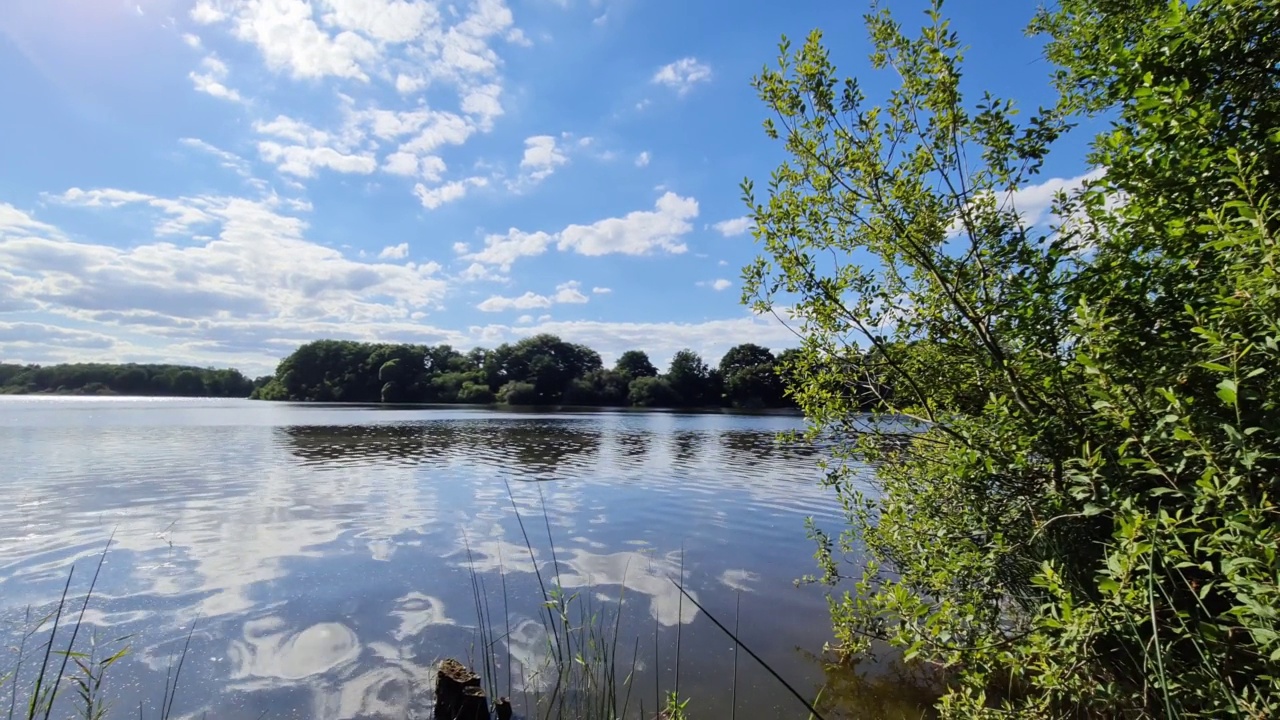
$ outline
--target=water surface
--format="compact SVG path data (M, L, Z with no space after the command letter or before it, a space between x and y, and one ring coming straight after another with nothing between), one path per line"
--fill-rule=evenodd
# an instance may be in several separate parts
M835 674L816 659L830 631L822 589L792 582L814 568L803 518L835 525L834 498L820 484L813 451L777 444L776 433L801 426L795 417L619 412L542 414L462 408L383 408L172 399L0 397L0 640L15 642L27 614L51 609L74 563L73 591L83 593L98 555L115 532L88 616L100 642L128 634L132 656L112 670L109 695L125 708L158 702L167 669L195 624L175 712L222 718L427 717L434 661L447 656L475 658L477 616L471 577L483 578L496 626L513 628L501 650L500 686L518 692L545 653L535 569L553 575L551 536L562 584L603 604L621 602L626 665L640 637L635 687L652 710L655 681L668 688L674 679L676 633L680 635L680 691L700 717L728 717L733 660L732 642L677 592L676 578L716 617L732 622L739 602L742 639L808 696L829 684L826 706L852 708L854 716L918 716L912 686L875 667ZM741 718L804 717L802 709L744 655L739 664L736 700ZM516 507L525 522L533 557L517 520Z

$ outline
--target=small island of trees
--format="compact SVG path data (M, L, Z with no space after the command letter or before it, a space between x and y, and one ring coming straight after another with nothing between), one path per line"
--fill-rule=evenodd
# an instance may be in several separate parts
M478 348L464 352L447 345L383 344L323 339L303 345L279 364L275 376L253 391L253 398L268 400L341 402L440 403L589 406L782 408L795 406L785 392L785 373L794 349L775 355L771 350L748 342L731 348L715 367L708 364L695 352L687 349L675 353L665 372L660 372L643 350L623 352L611 368L605 366L598 352L547 333L490 349Z
M0 364L0 394L52 394L208 397L245 398L254 390L254 382L235 369L220 369L164 364L73 363L49 365Z

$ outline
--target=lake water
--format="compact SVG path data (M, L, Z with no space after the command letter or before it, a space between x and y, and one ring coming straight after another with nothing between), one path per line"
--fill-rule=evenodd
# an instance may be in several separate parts
M562 585L605 609L621 601L619 664L629 667L637 656L632 692L652 709L655 684L672 687L679 634L680 691L697 717L729 717L734 643L678 593L677 577L709 612L728 624L739 621L742 640L809 698L826 685L823 704L830 716L920 717L914 686L873 665L853 672L828 669L817 657L831 630L822 589L792 582L815 568L804 518L835 527L838 516L831 491L820 486L814 451L777 444L775 434L801 425L794 417L617 412L543 414L455 408L380 408L175 399L0 397L0 639L15 645L28 618L51 611L74 563L73 594L83 595L108 536L115 534L86 617L99 643L129 634L130 655L108 673L107 694L124 710L145 703L155 717L167 670L194 625L174 712L220 718L310 718L429 717L435 662L444 657L477 658L477 612L472 577L483 581L492 626L500 630L497 685L505 693L537 686L524 676L546 656L535 562L546 580L555 575L548 525ZM805 717L803 709L744 653L738 660L736 703L739 718ZM527 527L532 559L514 509ZM0 677L15 654L5 652Z

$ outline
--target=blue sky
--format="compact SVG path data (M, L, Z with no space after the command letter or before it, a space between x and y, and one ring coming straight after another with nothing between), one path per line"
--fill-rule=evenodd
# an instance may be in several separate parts
M749 340L776 348L793 344L791 333L771 318L755 318L740 303L740 270L757 252L737 189L744 175L764 182L783 155L759 128L767 112L750 87L750 77L775 59L781 33L798 39L820 26L841 72L859 76L876 99L892 78L869 74L862 2L729 0L458 0L5 0L0 19L0 292L0 361L185 361L264 373L301 342L324 337L489 346L546 331L597 348L608 360L629 347L645 348L659 362L690 346L714 362L731 345ZM986 88L1031 107L1052 101L1037 42L1022 35L1033 6L1012 0L955 1L946 6L970 51L966 79L971 96ZM1039 187L1022 191L1028 213L1047 206L1047 192L1085 174L1082 136L1061 145ZM904 22L917 25L925 4L914 0L890 4Z

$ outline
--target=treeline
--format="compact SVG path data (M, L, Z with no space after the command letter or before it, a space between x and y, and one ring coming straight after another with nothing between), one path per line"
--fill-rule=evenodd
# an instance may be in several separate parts
M210 397L248 397L254 390L254 382L235 369L220 369L162 364L129 364L78 363L41 366L37 365L0 364L0 394L57 393L61 394Z
M776 356L768 349L748 342L730 349L715 367L707 364L698 354L688 349L677 352L663 373L642 350L625 351L611 369L604 366L599 353L583 345L570 343L550 334L542 334L491 349L477 348L464 353L447 345L378 344L328 340L306 343L279 364L275 377L254 392L253 397L266 400L357 402L607 406L780 408L794 406L785 391L791 349Z

